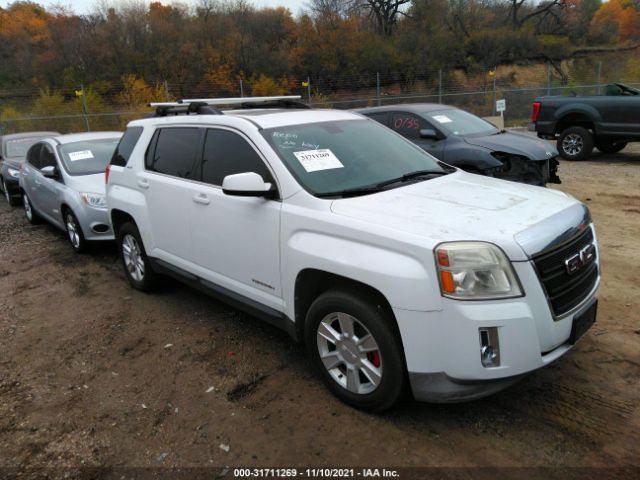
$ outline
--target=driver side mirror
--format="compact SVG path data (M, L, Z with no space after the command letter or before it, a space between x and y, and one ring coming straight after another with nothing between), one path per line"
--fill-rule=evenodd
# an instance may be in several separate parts
M55 179L59 177L59 173L56 167L54 166L47 166L45 167L44 167L40 170L43 176L48 178L52 178Z
M432 129L421 129L419 132L420 137L424 139L427 139L438 140L439 138L436 131Z
M274 198L277 193L276 188L270 183L264 182L263 178L258 174L254 172L245 172L224 177L222 185L223 194L234 196L255 197Z

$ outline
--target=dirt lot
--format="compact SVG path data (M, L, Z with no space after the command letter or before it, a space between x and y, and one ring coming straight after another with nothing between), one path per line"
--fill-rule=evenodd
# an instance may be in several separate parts
M351 409L334 399L316 378L302 350L283 333L210 298L172 282L160 294L146 295L129 288L112 246L102 246L89 255L74 255L63 234L48 225L29 226L20 210L0 204L0 467L0 477L43 466L42 475L61 476L64 468L71 477L88 475L80 467L163 467L155 472L178 472L165 467L211 467L211 479L225 466L274 466L585 467L630 467L626 472L616 472L621 479L640 472L640 323L637 316L640 309L640 146L613 157L598 156L584 163L563 162L559 170L564 182L560 187L589 204L596 223L601 247L603 276L598 322L573 351L548 368L535 373L508 390L481 401L456 405L428 405L409 401L385 415L369 415ZM486 470L465 469L435 471L440 478L471 478ZM562 478L584 478L584 474L568 468ZM601 475L612 470L587 470Z

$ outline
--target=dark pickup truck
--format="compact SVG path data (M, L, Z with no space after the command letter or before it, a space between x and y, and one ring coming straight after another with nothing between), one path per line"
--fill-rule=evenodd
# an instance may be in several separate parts
M640 90L621 84L612 84L606 86L604 95L588 96L557 96L539 97L534 101L532 119L529 129L537 131L538 137L557 140L557 148L561 156L568 160L583 160L591 154L594 146L604 153L615 153L620 151L630 142L640 142Z

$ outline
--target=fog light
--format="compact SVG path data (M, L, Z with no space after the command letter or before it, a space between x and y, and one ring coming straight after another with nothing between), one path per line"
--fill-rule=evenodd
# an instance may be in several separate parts
M104 224L96 224L92 226L92 230L96 233L105 233L109 231L109 226Z
M485 368L492 367L496 367L500 365L500 355L499 346L498 327L489 327L487 328L480 328L479 332L481 363Z

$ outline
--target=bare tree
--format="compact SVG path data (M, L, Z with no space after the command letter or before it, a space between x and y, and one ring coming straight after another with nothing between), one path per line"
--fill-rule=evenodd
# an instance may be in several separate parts
M345 18L353 11L354 5L354 0L311 0L306 3L306 7L316 21L335 29L339 22L339 21Z
M412 0L353 0L357 7L369 10L370 16L374 18L377 32L382 35L389 36L393 33L394 26L396 26L399 15L406 15L402 8Z
M309 0L306 4L306 8L315 16L335 16L339 17L346 16L352 10L354 1L352 0Z
M533 9L526 9L529 11L520 17L520 11L524 5L526 0L508 0L510 7L510 16L512 25L514 28L518 28L522 26L528 21L541 16L540 21L541 22L552 16L559 24L561 20L558 12L566 7L566 0L549 0L541 2Z

